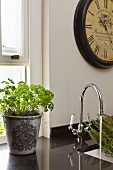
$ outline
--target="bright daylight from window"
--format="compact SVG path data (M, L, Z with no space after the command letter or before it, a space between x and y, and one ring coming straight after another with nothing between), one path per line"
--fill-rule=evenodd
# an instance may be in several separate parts
M0 89L2 86L1 82L8 79L9 78L13 79L16 84L18 84L16 83L22 80L25 81L25 67L23 66L0 66ZM0 124L0 135L3 135L4 133L4 129L3 124ZM2 118L0 118L0 121L2 121Z
M28 42L27 36L28 36L26 27L27 19L28 14L27 11L27 0L21 1L23 0L1 0L0 3L0 49L0 89L1 87L1 82L8 79L9 78L13 79L15 83L16 83L22 80L25 81L25 68L24 63L26 63L26 55L28 58L28 53L26 52L28 48L26 42ZM1 117L0 116L0 144L3 143L4 143L4 139L3 135L4 131L4 127L2 123L1 125L1 122L3 122ZM12 55L16 56L15 55L19 56L19 60L11 60L10 56L14 56ZM19 65L16 64L20 63L19 64ZM14 64L13 66L11 65ZM3 62L3 66L2 64Z
M0 57L3 57L1 61L2 61L4 65L4 66L0 65L0 89L1 87L1 82L8 79L9 78L13 79L15 83L16 83L22 80L25 81L25 68L24 63L22 67L21 65L23 60L19 62L20 66L16 66L16 61L14 61L14 64L15 66L12 66L12 61L8 60L9 58L7 57L14 55L24 56L22 57L25 58L25 52L27 48L26 44L25 43L25 38L27 42L27 39L24 34L24 29L27 32L25 25L25 24L27 21L26 16L29 16L25 12L27 8L26 6L27 2L26 0L22 1L23 0L1 0L0 3L0 11L1 9L0 18L0 33L1 31L0 38ZM4 132L4 128L3 124L0 123L0 144L3 143L4 143L4 138L3 134ZM1 116L0 118L0 122L3 122ZM9 63L8 64L6 67L5 64ZM0 63L1 65L2 63L0 62ZM24 13L23 11L24 9ZM4 59L5 57L5 61Z
M5 55L12 53L15 54L20 54L21 50L21 18L21 0L1 0L1 32L2 50L2 54Z

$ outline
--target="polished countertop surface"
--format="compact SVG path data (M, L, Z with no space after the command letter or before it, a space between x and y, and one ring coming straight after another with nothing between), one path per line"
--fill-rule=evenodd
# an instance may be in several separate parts
M113 163L99 159L76 150L75 138L64 137L64 138L49 139L42 137L38 139L37 149L36 153L30 155L24 156L19 156L13 155L8 152L8 148L6 144L4 145L0 145L0 170L113 170Z

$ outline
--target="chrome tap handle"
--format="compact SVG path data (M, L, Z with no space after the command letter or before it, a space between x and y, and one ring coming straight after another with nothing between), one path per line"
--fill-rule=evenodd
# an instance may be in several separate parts
M92 125L90 115L90 113L87 113L86 116L88 120L89 125L87 126L89 127L85 127L84 130L87 131L88 131L90 126Z
M75 118L75 114L72 114L71 117L70 124L68 128L70 130L71 130L74 135L77 135L78 134L78 130L74 129L73 126Z
M74 124L75 116L75 114L73 114L71 115L70 126L68 128L69 130L73 130L72 124L73 125Z
M75 119L75 115L73 113L71 116L70 124L68 128L68 129L72 131L73 134L79 136L79 134L81 134L83 132L84 126L83 124L79 124L78 127L78 129L73 128L74 121Z
M90 113L88 113L86 114L89 124L90 127L92 125L90 117Z
M73 125L74 123L75 118L75 114L72 114L71 116L70 125Z

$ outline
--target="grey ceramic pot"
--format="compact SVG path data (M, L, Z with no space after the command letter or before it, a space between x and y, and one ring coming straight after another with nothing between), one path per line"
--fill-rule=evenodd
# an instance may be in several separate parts
M40 115L36 116L13 116L7 117L9 116L3 116L5 128L6 130L7 140L9 147L9 152L16 155L25 155L33 153L37 150L36 149L38 137L40 127L41 117Z

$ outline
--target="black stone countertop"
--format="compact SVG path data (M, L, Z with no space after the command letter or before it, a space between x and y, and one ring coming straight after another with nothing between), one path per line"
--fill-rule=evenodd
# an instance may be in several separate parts
M63 138L49 139L41 137L38 141L37 152L33 154L25 156L18 156L10 154L9 154L7 145L0 145L0 170L113 170L113 164L109 162L98 159L72 149L75 145L75 138L66 138L68 137Z

